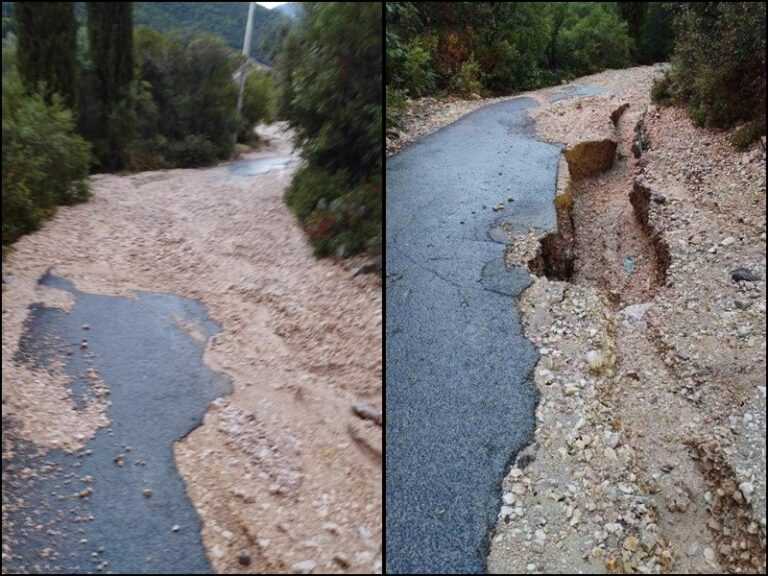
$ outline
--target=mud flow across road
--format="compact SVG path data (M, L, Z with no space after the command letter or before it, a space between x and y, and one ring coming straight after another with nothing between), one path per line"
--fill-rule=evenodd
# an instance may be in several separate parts
M289 158L294 154L285 125L271 125L261 133L269 145L242 158L259 165L259 172L229 177L241 164L91 177L93 197L88 203L63 208L38 231L20 238L3 264L3 567L41 573L79 565L81 571L127 573L157 571L239 573L269 573L297 571L374 573L381 570L381 280L372 274L354 274L367 259L315 259L303 230L282 198L298 163L264 167L264 158Z

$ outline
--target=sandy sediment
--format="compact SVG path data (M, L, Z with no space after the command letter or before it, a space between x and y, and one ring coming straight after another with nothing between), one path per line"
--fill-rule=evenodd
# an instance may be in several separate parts
M627 572L656 573L760 573L765 571L765 310L765 282L733 281L732 272L740 266L765 280L765 155L758 143L745 153L735 151L728 142L730 132L713 132L695 127L682 109L651 107L648 96L654 68L649 67L596 74L577 83L607 88L630 105L615 121L616 156L609 170L571 182L567 218L572 221L572 260L567 278L538 276L520 300L526 331L542 354L533 376L541 394L534 442L521 454L502 485L502 505L488 560L490 573ZM598 97L564 101L535 110L537 133L568 145L605 136L594 128L612 120ZM569 270L565 263L540 260L563 258L569 252L540 250L531 234L511 237L506 260L515 266L539 262L536 271ZM632 149L639 119L646 147L641 159L634 159Z

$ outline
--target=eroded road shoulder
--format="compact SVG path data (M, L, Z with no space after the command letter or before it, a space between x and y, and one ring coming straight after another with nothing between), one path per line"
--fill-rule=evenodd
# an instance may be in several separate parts
M502 224L515 229L549 229L555 224L552 203L559 147L537 141L530 133L526 111L536 103L530 98L518 98L483 108L411 146L389 160L387 168L387 395L387 563L390 572L483 572L488 531L498 509L499 485L510 460L531 436L536 396L529 375L538 355L523 335L514 299L529 282L527 270L504 267L504 234L499 234Z

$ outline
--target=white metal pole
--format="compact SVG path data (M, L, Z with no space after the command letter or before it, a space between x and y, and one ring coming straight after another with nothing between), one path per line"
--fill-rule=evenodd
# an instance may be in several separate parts
M249 2L249 8L244 43L242 53L245 57L244 63L241 68L241 72L239 92L237 107L238 117L239 117L242 106L245 80L245 73L248 61L252 36L252 19L255 7L255 2Z

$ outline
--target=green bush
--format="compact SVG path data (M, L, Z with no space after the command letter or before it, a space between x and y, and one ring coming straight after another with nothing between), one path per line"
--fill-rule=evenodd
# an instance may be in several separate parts
M238 142L255 143L258 139L253 129L260 122L269 123L273 121L275 113L275 100L276 96L274 82L270 71L255 68L248 72L245 83L242 110L238 130Z
M626 22L622 21L618 14L600 4L595 3L581 8L583 10L563 32L560 47L562 54L560 59L566 69L577 75L591 74L607 68L624 68L631 64L630 53L632 42L628 34Z
M407 47L403 52L400 74L400 84L410 95L418 97L430 94L435 91L435 74L431 67L431 56L428 50L420 44L416 42Z
M765 54L766 14L764 2L710 2L704 3L673 3L676 42L672 59L671 90L673 97L678 103L687 105L693 120L700 125L723 127L740 122L757 120L765 114L766 67ZM764 123L757 122L764 134Z
M285 193L285 200L299 218L313 247L316 256L321 257L333 254L343 257L365 250L375 253L381 253L381 185L378 179L351 185L348 173L341 171L332 173L316 167L306 165L297 172L291 185Z
M750 122L738 128L731 137L731 142L734 147L739 150L745 150L754 142L759 139L760 135L765 133L765 116L763 118Z
M663 76L654 80L651 91L651 100L655 103L659 103L661 104L669 102L671 97L670 86L670 78L667 72Z
M209 165L215 162L218 155L217 146L203 135L192 134L187 136L182 141L174 141L168 144L166 148L166 156L175 166L186 167L196 167Z
M479 93L482 89L482 73L479 63L472 55L468 60L463 63L451 82L451 90L458 94L466 95L474 93Z
M4 74L2 88L2 240L4 245L13 242L21 235L37 228L42 219L53 213L56 205L74 203L86 200L88 196L88 171L91 155L89 144L75 133L72 113L64 108L58 95L53 97L49 106L39 94L26 95L16 71L11 69Z
M373 246L381 235L382 71L381 4L371 2L339 3L313 3L304 3L304 13L298 25L286 39L284 49L292 58L278 57L281 110L296 132L297 143L307 164L297 175L285 199L304 223L305 229L318 255L334 253L346 256ZM328 204L324 209L321 198Z
M387 114L386 119L388 127L400 127L402 120L402 112L405 106L406 100L406 96L405 91L388 86L386 88L386 104Z

